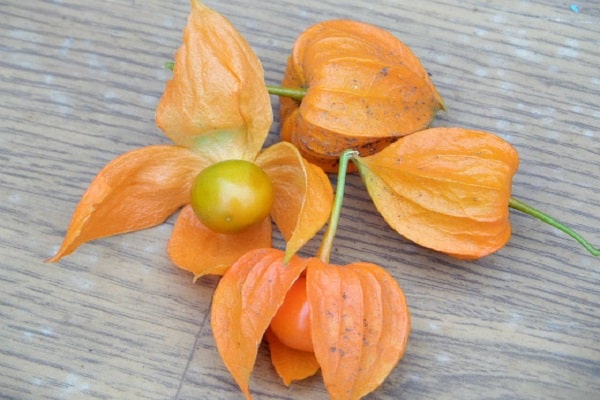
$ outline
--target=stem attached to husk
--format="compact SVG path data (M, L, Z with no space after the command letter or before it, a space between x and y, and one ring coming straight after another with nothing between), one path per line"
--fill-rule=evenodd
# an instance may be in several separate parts
M328 227L325 233L317 256L325 263L329 263L333 242L337 229L339 221L344 195L345 184L347 172L348 163L351 158L359 155L358 151L354 150L345 150L340 157L340 158L334 203L331 213Z
M600 249L594 247L579 234L550 216L542 212L515 198L511 197L509 201L509 207L517 210L534 217L545 223L554 227L562 231L572 237L594 256L600 256Z
M302 88L292 88L284 87L280 86L266 85L269 94L285 97L288 97L300 101L305 97L306 93L306 89Z

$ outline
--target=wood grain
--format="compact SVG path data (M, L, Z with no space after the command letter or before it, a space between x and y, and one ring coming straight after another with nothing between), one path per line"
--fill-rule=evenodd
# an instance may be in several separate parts
M217 354L208 321L211 297L218 279L209 277L193 283L190 275L173 267L164 251L172 226L172 219L159 227L89 243L57 265L43 263L59 246L76 203L96 172L119 153L152 144L169 142L154 125L154 110L170 73L163 68L178 47L189 8L188 1L3 0L0 10L0 257L0 399L229 399L242 397ZM462 126L496 132L511 142L520 153L521 165L514 182L514 195L570 224L596 245L600 244L600 145L598 129L600 118L600 5L592 1L580 2L576 13L570 3L554 1L379 1L287 0L277 1L205 2L228 17L252 45L265 66L267 83L278 84L295 37L309 26L324 19L353 18L383 27L411 46L431 75L449 109L438 116L434 126ZM513 237L507 246L495 254L474 262L459 261L416 246L394 233L376 212L358 176L349 179L342 220L331 261L342 264L362 260L388 267L405 291L412 314L413 327L406 356L382 386L368 399L597 399L600 395L600 262L560 232L517 212L512 212ZM285 387L271 368L266 348L261 348L251 387L257 399L323 399L328 397L319 376ZM311 256L318 246L318 237L302 251ZM278 120L274 122L268 143L277 141ZM274 245L283 247L279 235Z

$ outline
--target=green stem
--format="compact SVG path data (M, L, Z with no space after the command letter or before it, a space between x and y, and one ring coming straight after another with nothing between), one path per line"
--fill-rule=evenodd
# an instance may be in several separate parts
M359 153L355 150L345 150L340 157L340 161L334 202L329 221L328 227L325 233L317 256L325 263L329 263L333 242L337 229L340 217L344 194L348 163L351 158L359 155Z
M552 226L562 231L572 237L594 256L600 256L600 249L594 247L586 240L582 236L563 224L546 214L536 209L517 199L511 197L509 201L509 207L518 210L536 218L547 224Z
M173 71L175 64L174 62L166 62L165 61L164 68L168 70Z
M270 94L284 97L288 97L300 101L305 97L306 93L306 89L302 88L290 88L270 85L266 85L267 89Z

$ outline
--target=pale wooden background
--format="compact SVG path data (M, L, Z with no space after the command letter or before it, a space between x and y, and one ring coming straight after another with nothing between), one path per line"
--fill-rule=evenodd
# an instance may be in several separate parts
M206 277L193 285L189 275L172 266L165 251L173 220L159 227L88 244L56 266L43 263L59 246L76 202L98 170L118 154L141 146L168 142L153 123L154 109L170 73L162 68L179 45L189 6L187 1L0 0L0 8L0 302L0 397L20 399L229 399L242 398L216 353L208 321L210 300L218 279ZM264 64L268 83L279 83L293 39L311 24L330 18L351 17L385 27L412 47L433 77L449 108L434 125L458 125L497 132L516 146L522 159L513 194L571 224L588 238L600 246L600 69L600 4L595 1L578 1L579 13L564 1L432 1L234 0L226 2L207 0L207 4L229 17L254 48ZM475 262L458 261L411 244L392 232L375 212L358 178L352 178L332 261L343 264L362 259L387 267L404 288L412 311L413 329L405 358L371 399L600 399L600 263L563 234L524 215L512 212L514 234L509 244L496 254ZM266 349L262 347L251 386L257 399L327 399L320 376L284 388L271 368ZM302 254L311 255L317 246L316 240ZM269 141L276 140L277 120Z

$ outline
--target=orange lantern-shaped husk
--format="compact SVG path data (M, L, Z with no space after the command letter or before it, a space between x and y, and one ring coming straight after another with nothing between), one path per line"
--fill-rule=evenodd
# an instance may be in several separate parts
M404 294L394 279L385 269L373 264L359 262L341 266L327 263L317 258L302 258L295 255L288 263L284 263L284 253L276 249L260 249L248 253L239 259L223 277L217 288L213 300L211 325L220 356L247 398L251 398L249 383L259 345L266 333L270 346L271 358L276 369L286 384L321 371L325 385L332 399L359 399L377 388L389 374L404 355L410 330L410 316ZM313 352L301 351L283 345L268 328L290 289L301 276L306 276L306 290L310 312Z
M511 236L511 228L509 218L509 202L511 195L512 179L519 165L518 153L511 145L498 136L490 133L459 128L430 128L403 138L373 156L358 158L359 171L378 210L391 227L406 238L423 246L464 259L476 259L494 252L504 246Z
M400 137L427 128L438 111L444 108L444 103L419 60L408 47L388 32L375 26L348 20L332 20L314 25L301 34L295 43L282 84L285 87L306 89L306 96L300 101L284 97L280 98L281 138L296 145L308 160L317 164L328 172L336 172L340 154L347 149L357 149L363 156L373 154Z

